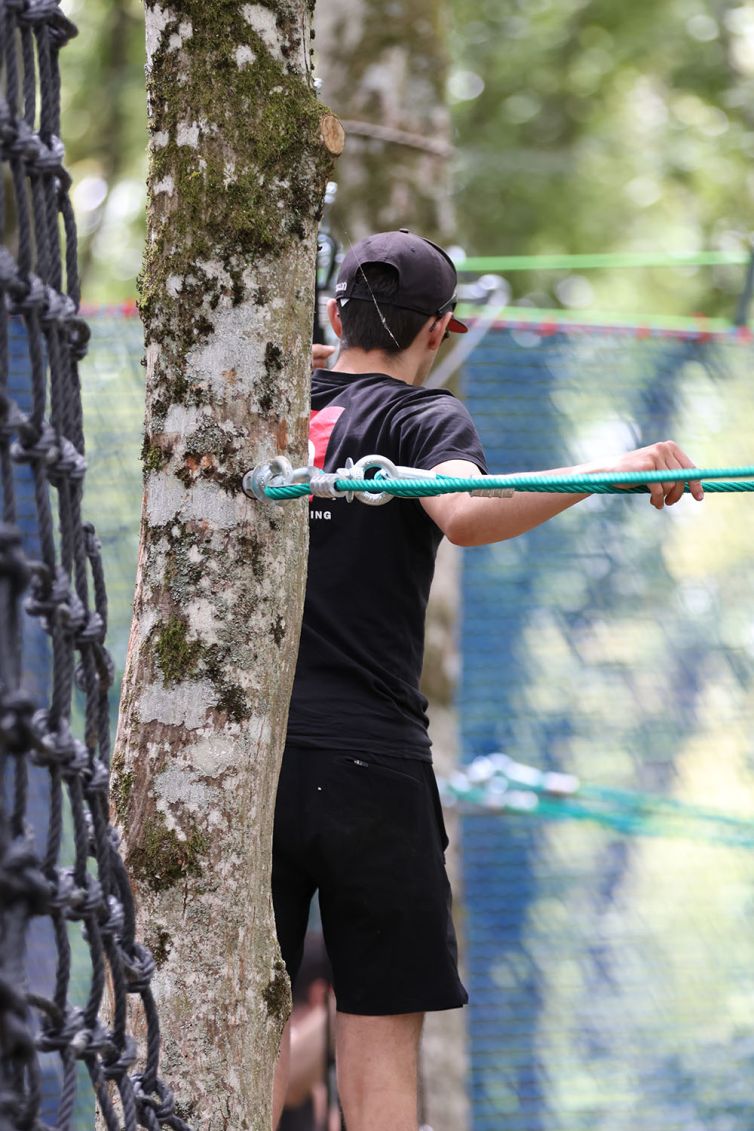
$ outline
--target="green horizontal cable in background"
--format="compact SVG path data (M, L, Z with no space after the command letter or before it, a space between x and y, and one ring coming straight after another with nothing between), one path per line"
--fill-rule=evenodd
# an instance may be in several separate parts
M674 798L642 793L635 793L610 787L587 785L580 785L578 792L580 797L600 804L612 805L616 808L656 819L664 819L699 822L737 830L754 838L754 823L751 819L701 806Z
M502 800L499 807L488 805L480 790L478 796L471 792L457 799L465 806L470 806L469 816L525 816L548 820L579 820L610 828L624 835L690 839L729 847L754 848L754 823L724 818L713 824L708 817L706 826L700 826L691 815L673 814L644 814L637 810L602 809L580 802L578 798L560 799L548 797L539 798L536 806L526 809L513 807L506 809Z
M533 492L580 493L613 493L617 494L648 493L646 484L654 482L685 482L701 479L704 489L711 493L754 492L754 467L730 468L611 473L605 472L579 476L518 474L468 478L444 477L421 479L392 479L379 476L372 479L338 479L335 483L336 490L373 493L385 492L396 497L430 497L444 494L483 490L510 489ZM312 493L308 483L276 487L268 486L264 492L270 500L294 499ZM636 485L628 488L618 487L616 483Z
M695 317L668 315L612 315L608 313L586 311L581 309L539 308L519 306L504 306L496 310L491 317L492 323L520 323L531 324L533 329L540 329L544 326L573 325L601 329L635 331L652 330L703 335L712 334L736 334L743 340L750 341L752 331L723 318L700 316ZM457 316L469 320L479 317L483 308L467 303L460 303L457 309Z
M607 827L626 835L633 835L695 839L718 845L754 848L754 822L750 818L708 809L672 798L581 784L575 793L560 796L538 787L511 782L512 792L496 793L495 784L505 782L504 775L482 784L454 785L453 780L440 779L441 792L447 803L450 797L471 816L524 816L550 820L581 820ZM536 794L528 804L521 801L528 794Z
M483 256L475 256L455 262L458 272L478 272L519 271L627 268L670 268L704 266L746 265L752 256L746 251L704 251L692 253L627 252L619 253Z

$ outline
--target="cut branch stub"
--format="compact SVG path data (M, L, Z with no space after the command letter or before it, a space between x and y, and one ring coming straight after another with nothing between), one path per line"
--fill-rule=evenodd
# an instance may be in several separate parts
M343 151L345 144L346 136L344 128L338 118L334 115L330 114L325 114L321 120L320 125L320 132L323 143L328 152L334 156L339 156Z

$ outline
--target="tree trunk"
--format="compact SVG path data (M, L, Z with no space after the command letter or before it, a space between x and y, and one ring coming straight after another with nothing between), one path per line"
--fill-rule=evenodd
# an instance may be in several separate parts
M337 170L338 192L330 218L333 230L347 245L374 231L406 227L439 242L453 239L454 223L450 185L450 118L445 99L447 72L445 36L449 21L444 0L415 0L410 5L388 4L383 0L356 0L345 13L340 0L319 0L316 16L318 62L325 98L346 127L349 143ZM457 761L457 734L453 702L456 661L455 623L458 604L457 557L453 547L442 545L427 615L424 690L430 701L431 735L437 772L449 774ZM467 1060L464 1018L461 1010L429 1015L425 1028L422 1065L425 1116L434 1131L463 1131L470 1119L466 1089ZM457 899L459 892L457 818L451 813L446 819L451 839L448 866Z
M274 797L297 647L306 567L306 506L253 503L240 494L243 472L279 452L296 464L306 462L311 329L317 218L340 135L312 94L309 26L313 4L306 0L279 0L241 5L232 0L185 0L174 8L146 6L148 104L151 135L147 242L140 303L146 332L147 396L144 451L145 486L137 587L113 777L113 803L138 904L139 926L159 963L155 983L162 1020L164 1074L176 1087L179 1112L203 1131L269 1131L272 1067L289 1005L289 989L275 939L269 891L270 849Z
M338 194L331 216L334 231L347 245L375 231L406 227L440 242L453 234L453 215L449 188L450 122L445 93L447 70L445 34L449 19L445 0L414 0L410 3L387 3L383 0L354 0L346 8L337 0L319 0L316 17L318 62L323 82L323 96L344 124L349 144L338 169Z

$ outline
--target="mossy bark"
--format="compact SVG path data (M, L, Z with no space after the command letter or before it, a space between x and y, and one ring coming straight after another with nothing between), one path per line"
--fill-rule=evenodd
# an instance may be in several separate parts
M323 95L340 119L387 127L436 144L450 141L450 121L445 92L448 69L446 39L450 18L447 0L352 0L345 8L340 0L319 0L315 19L317 64L323 81ZM346 245L374 231L405 227L441 242L452 238L454 227L448 156L413 145L367 137L348 130L348 144L337 171L338 193L331 217L334 231Z
M147 351L147 397L144 452L145 485L138 578L113 777L114 816L121 828L143 936L156 941L160 962L154 982L162 1018L163 1073L175 1089L180 1111L203 1131L269 1131L272 1068L289 1001L277 950L269 892L270 849L274 798L298 640L306 567L306 505L273 506L249 501L240 492L244 471L279 452L299 464L306 459L316 229L326 180L332 175L332 121L322 136L323 109L311 90L310 0L282 0L245 4L230 0L177 0L171 7L146 3L150 148L148 238L140 290Z

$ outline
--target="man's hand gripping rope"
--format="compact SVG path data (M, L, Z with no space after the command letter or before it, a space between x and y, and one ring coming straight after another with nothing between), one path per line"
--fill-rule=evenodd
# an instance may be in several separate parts
M694 464L680 447L674 441L670 440L643 447L627 453L619 458L612 468L593 468L594 471L625 471L629 472L656 471L680 471L695 468ZM659 510L676 503L684 495L686 480L647 483L650 495L650 503ZM688 484L690 492L697 501L701 501L705 494L700 480L690 480ZM616 486L626 488L632 485L617 483Z

